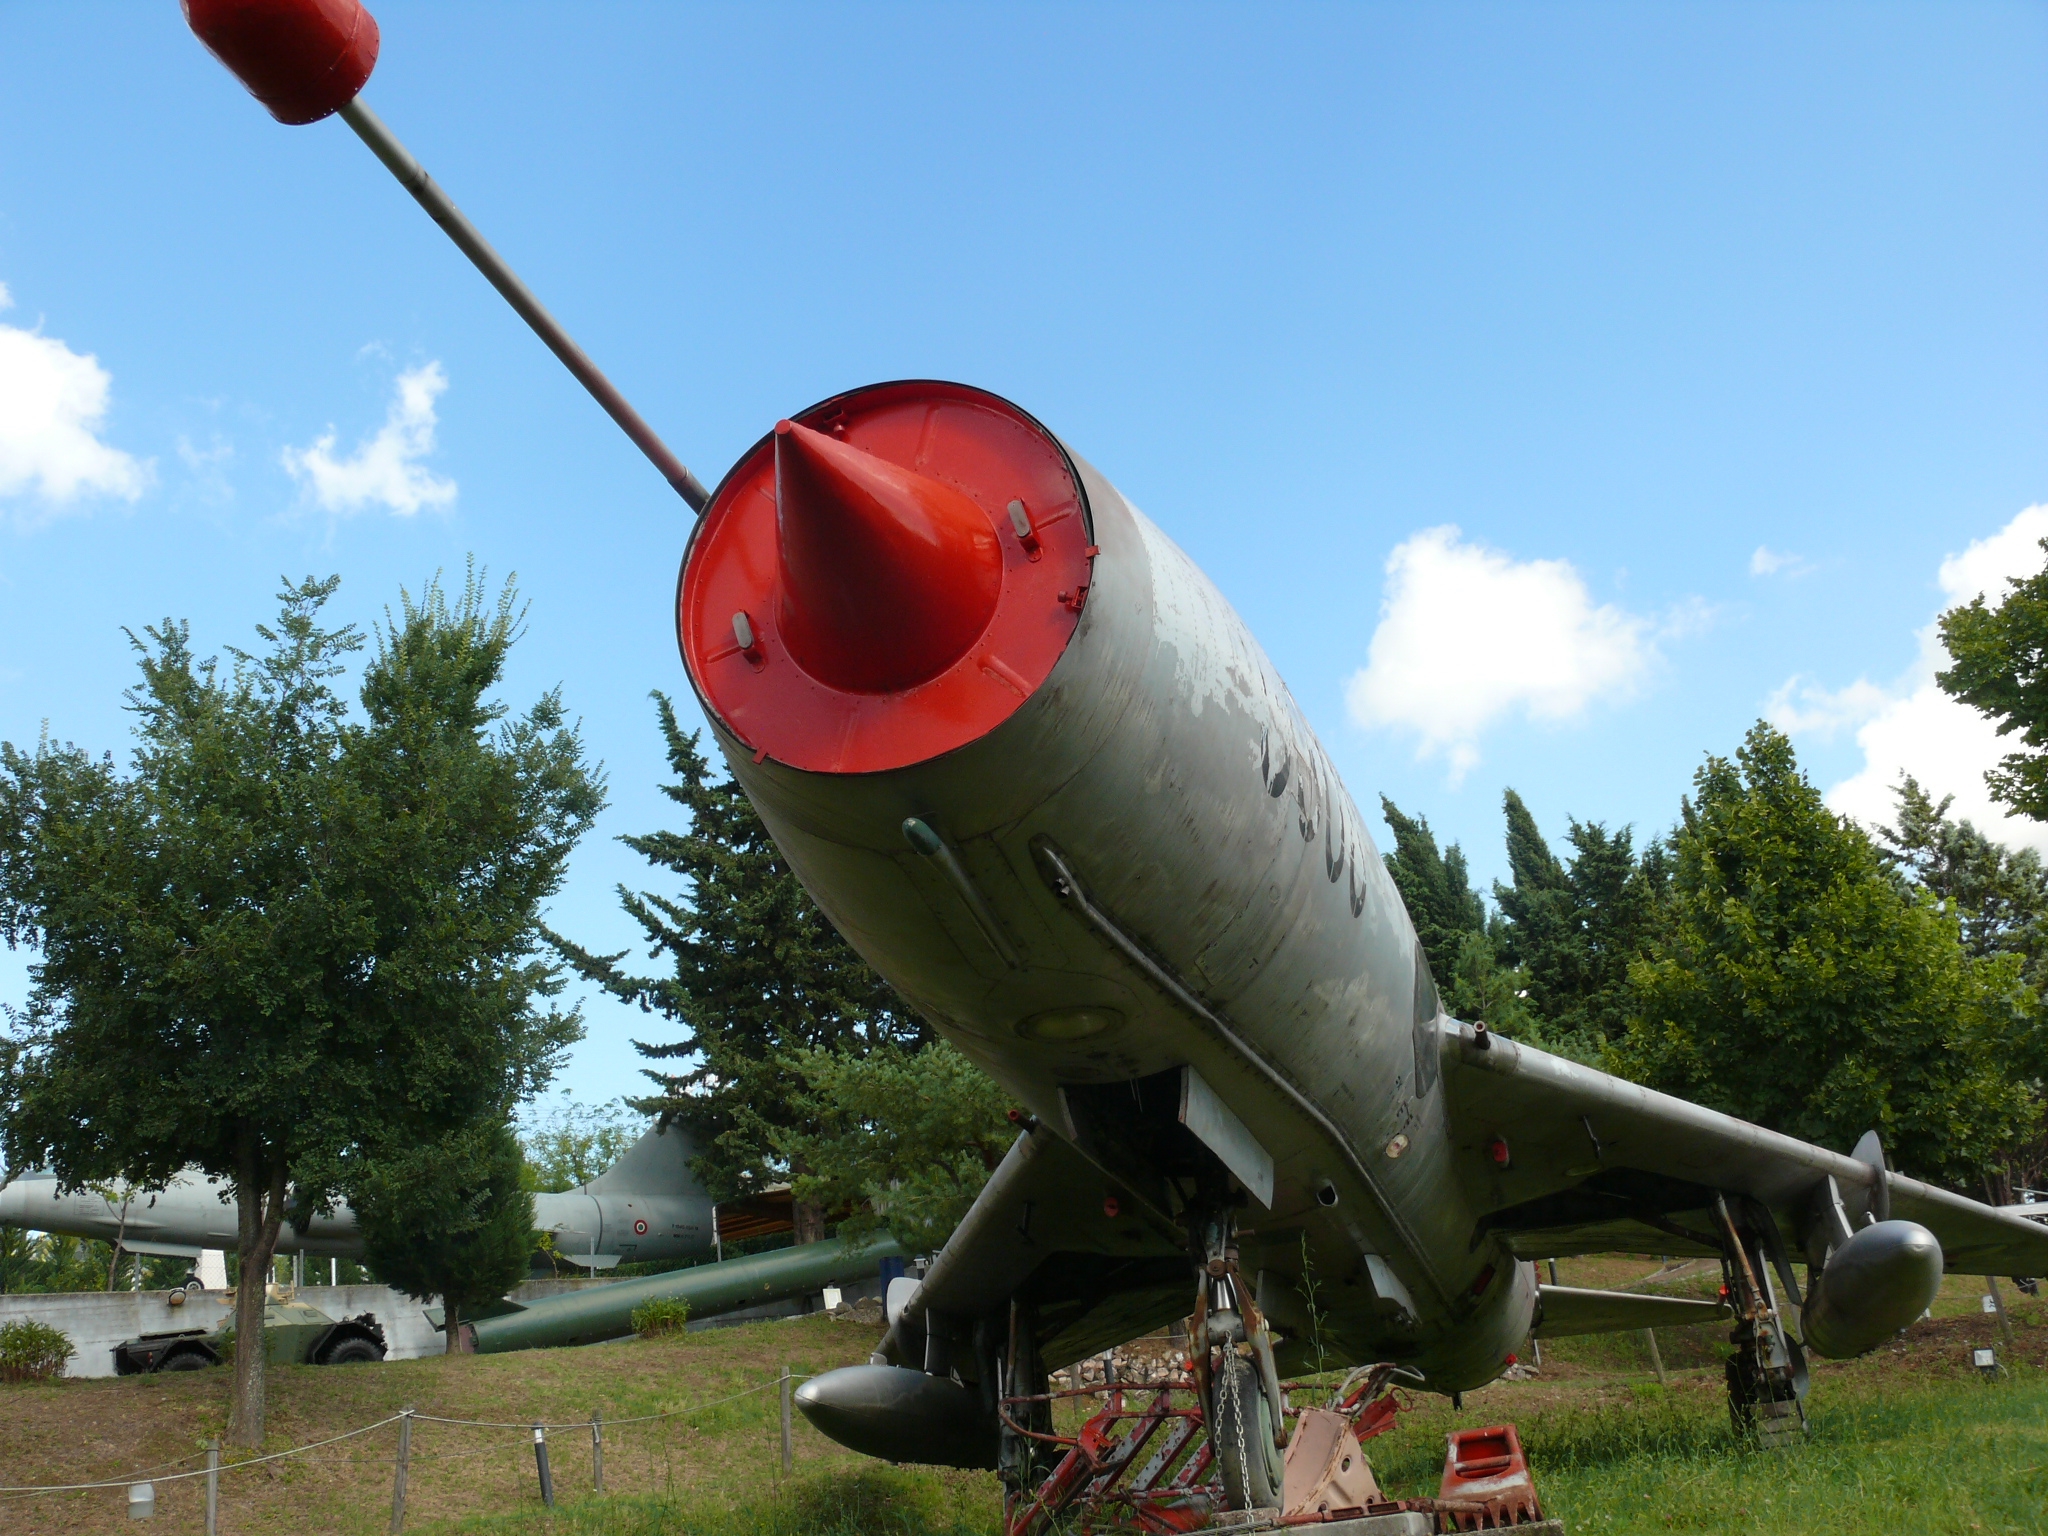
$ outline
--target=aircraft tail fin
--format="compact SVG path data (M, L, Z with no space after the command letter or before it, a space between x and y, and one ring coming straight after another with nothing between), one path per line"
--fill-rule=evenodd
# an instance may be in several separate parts
M689 1164L697 1149L689 1137L676 1124L664 1128L658 1120L641 1138L628 1148L615 1164L580 1188L588 1194L639 1194L672 1196L704 1193Z

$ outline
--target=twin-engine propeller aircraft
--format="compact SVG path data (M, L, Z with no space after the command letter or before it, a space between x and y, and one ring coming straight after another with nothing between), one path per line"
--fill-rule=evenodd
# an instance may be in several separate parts
M1278 1378L1316 1336L1328 1358L1397 1363L1431 1390L1456 1394L1496 1378L1524 1338L1731 1318L1730 1397L1737 1419L1797 1432L1808 1349L1833 1358L1862 1353L1921 1314L1947 1267L1978 1273L2048 1272L2048 1234L2029 1221L1888 1172L1874 1137L1847 1155L1794 1140L1525 1047L1444 1015L1413 927L1349 795L1270 663L1221 595L1172 541L1053 433L1009 401L957 383L897 382L846 392L778 423L707 494L357 96L376 59L377 28L355 0L185 0L194 30L280 120L341 114L702 515L682 565L676 620L683 660L721 751L807 890L867 961L1028 1110L1024 1132L890 1327L873 1362L806 1382L798 1400L815 1425L850 1446L891 1460L999 1467L1019 1492L1038 1474L1048 1370L1190 1315L1193 1373L1228 1505L1277 1504L1286 1410ZM1533 1259L1614 1250L1718 1258L1726 1305L1539 1285ZM1319 1279L1318 1319L1302 1296Z

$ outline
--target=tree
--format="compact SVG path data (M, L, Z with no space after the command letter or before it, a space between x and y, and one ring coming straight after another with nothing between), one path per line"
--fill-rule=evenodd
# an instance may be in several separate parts
M1624 1033L1630 1008L1629 965L1647 943L1669 873L1662 846L1652 842L1637 859L1628 827L1612 834L1601 824L1570 821L1567 838L1575 853L1568 867L1552 853L1521 797L1511 789L1505 791L1506 843L1513 885L1494 884L1495 897L1504 918L1502 958L1525 972L1529 1005L1550 1037L1577 1044L1576 1054L1589 1055Z
M647 1130L646 1118L630 1114L617 1105L588 1106L570 1100L565 1089L562 1101L550 1114L535 1119L522 1139L528 1170L527 1187L537 1192L563 1192L587 1183L612 1167Z
M2007 849L1967 821L1957 822L1947 817L1953 796L1936 803L1910 774L1895 790L1899 805L1894 826L1879 828L1876 835L1886 862L1906 888L1925 892L1954 911L1959 920L1964 947L1972 956L2019 955L2027 981L2038 991L2048 976L2048 871L2035 851Z
M2040 1043L2017 957L1966 954L1955 917L1897 887L1868 837L1829 810L1798 768L1789 740L1761 722L1750 731L1734 762L1708 757L1676 831L1670 907L1647 956L1630 968L1637 1013L1614 1060L1629 1075L1728 1113L1821 1144L1846 1149L1866 1129L1877 1128L1898 1163L1921 1174L1968 1184L2031 1125L2032 1105L2025 1079L2039 1071Z
M1016 1137L1008 1095L949 1043L939 1040L913 1051L890 1042L864 1055L814 1048L798 1054L790 1063L805 1086L800 1109L807 1128L782 1133L778 1144L790 1164L811 1170L796 1179L793 1194L822 1209L848 1211L838 1222L841 1237L856 1237L885 1226L909 1253L935 1252L942 1247Z
M1994 719L2000 736L2017 734L2028 750L2008 754L1985 778L1993 797L2034 820L2048 820L2048 568L2030 577L2010 580L2008 592L1995 608L1982 596L1941 616L1938 627L1953 664L1936 676L1942 689Z
M676 1070L646 1070L662 1091L634 1105L680 1122L700 1150L692 1165L714 1199L750 1194L792 1171L779 1147L779 1137L809 1128L801 1112L804 1085L791 1060L806 1049L839 1049L858 1056L886 1043L915 1048L930 1038L924 1026L836 932L807 896L735 781L713 782L696 734L682 731L669 699L656 693L657 713L674 779L662 791L688 814L688 829L620 839L682 887L675 896L619 889L622 906L644 932L650 957L669 960L670 975L641 977L619 968L626 952L598 956L551 932L550 939L577 972L618 998L661 1016L682 1031L674 1041L635 1044L651 1060L680 1063ZM823 1237L823 1212L813 1201L799 1199L795 1214L799 1243Z
M364 718L356 723L334 683L362 637L318 622L337 579L287 585L277 627L259 627L260 653L232 651L232 668L194 658L186 625L170 621L134 639L143 680L129 695L137 743L129 769L45 739L31 753L0 743L0 937L38 950L6 1072L4 1149L8 1166L49 1166L72 1187L100 1179L158 1188L188 1165L225 1179L238 1203L238 1274L267 1275L287 1210L316 1208L348 1190L377 1158L436 1141L537 1090L581 1026L549 1002L561 982L536 949L538 905L557 889L569 852L602 803L602 789L554 692L513 720L490 698L519 627L512 587L488 605L474 576L452 605L436 583L382 627L359 689ZM263 1435L262 1285L239 1286L232 1441L257 1446Z
M1536 1023L1525 1001L1525 977L1501 960L1502 927L1497 914L1490 918L1483 897L1470 886L1467 859L1458 843L1441 851L1425 818L1409 818L1383 795L1383 814L1395 836L1395 849L1383 858L1408 910L1445 1009L1455 1017L1482 1021L1510 1036L1528 1036Z
M519 1140L507 1123L472 1126L440 1141L387 1150L357 1178L354 1203L366 1263L382 1282L421 1300L441 1298L448 1353L459 1351L461 1315L477 1306L494 1301L527 1276L535 1243L533 1196L524 1186L525 1160Z

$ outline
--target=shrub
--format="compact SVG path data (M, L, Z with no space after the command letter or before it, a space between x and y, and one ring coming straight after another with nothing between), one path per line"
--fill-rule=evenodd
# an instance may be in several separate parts
M689 1317L689 1303L682 1298L655 1298L634 1309L630 1317L633 1328L641 1337L652 1338L682 1333Z
M30 1320L15 1320L0 1325L0 1381L40 1380L55 1376L75 1353L72 1343L62 1331L48 1325Z

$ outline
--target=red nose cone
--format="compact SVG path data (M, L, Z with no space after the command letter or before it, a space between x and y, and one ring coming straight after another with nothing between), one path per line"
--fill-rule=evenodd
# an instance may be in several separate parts
M280 122L302 125L326 117L352 100L368 79L378 56L379 27L359 0L182 0L187 23L200 40Z
M790 655L808 674L834 687L860 693L892 693L926 682L959 661L989 625L1002 590L1003 559L989 515L954 487L785 419L775 428L774 475L781 588L776 617Z

